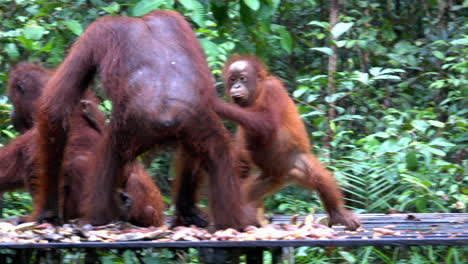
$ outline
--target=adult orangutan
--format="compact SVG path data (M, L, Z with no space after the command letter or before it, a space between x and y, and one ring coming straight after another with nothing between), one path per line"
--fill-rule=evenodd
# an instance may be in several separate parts
M223 117L239 123L236 135L236 142L244 167L252 163L260 169L261 173L251 184L247 194L249 202L259 201L263 196L279 188L285 184L294 181L307 188L318 191L320 197L330 217L329 225L342 223L349 229L354 230L358 228L360 224L359 220L350 212L343 207L343 199L332 174L324 168L310 152L310 145L306 131L295 106L280 80L274 76L268 75L263 64L253 56L243 56L235 55L228 60L223 70L223 77L225 84L225 91L235 104L230 104L220 99L215 100L214 107L215 111ZM243 177L247 177L248 169L244 169Z
M98 19L90 25L74 44L63 62L47 84L40 103L40 110L36 119L40 135L39 139L37 197L34 201L34 220L52 220L57 218L59 195L58 184L61 180L60 166L64 153L64 147L69 134L70 115L73 106L79 102L93 77L99 73L104 91L113 104L112 117L109 130L100 146L102 155L97 157L96 173L100 174L85 202L89 206L86 210L83 220L96 225L120 218L126 213L121 210L115 190L122 180L121 170L140 154L157 145L177 144L185 160L185 166L200 165L203 170L209 172L211 210L216 228L243 227L245 219L241 209L239 181L235 171L234 158L228 135L219 118L209 105L216 95L211 76L204 55L190 26L181 15L173 11L153 11L140 18L122 17L106 17ZM199 178L190 173L181 173L178 177L175 220L185 225L207 225L195 204L194 194Z
M47 80L52 76L53 72L44 68L39 65L30 63L20 63L10 72L8 86L9 96L16 111L12 118L14 126L25 133L17 137L4 147L0 148L0 192L9 191L26 186L33 196L34 194L34 173L35 163L32 156L38 151L37 141L38 131L34 126L32 116L35 110L36 102L41 94ZM98 154L97 142L103 139L102 133L106 130L104 114L98 109L95 95L90 91L85 94L85 98L73 110L70 123L70 136L66 147L63 167L64 179L64 195L63 216L65 220L82 217L84 205L83 200L90 186L94 185L97 176L94 171L95 161ZM164 220L163 213L164 206L159 189L153 182L151 178L136 160L125 167L124 178L125 182L124 189L131 197L133 203L130 213L130 222L140 226L157 226L162 225Z

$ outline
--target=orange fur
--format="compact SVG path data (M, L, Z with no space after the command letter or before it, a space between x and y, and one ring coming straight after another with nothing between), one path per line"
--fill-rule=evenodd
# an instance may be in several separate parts
M32 117L35 110L35 106L45 84L54 73L36 64L26 63L20 63L11 71L8 88L10 98L15 108L22 111L16 111L15 120L15 127L25 128L24 133L5 146L0 149L0 192L26 187L34 197L37 179L34 174L36 165L33 156L38 150L37 142L38 130L34 125ZM83 101L74 107L70 123L69 139L65 150L63 168L64 179L62 208L63 212L63 218L67 220L81 217L86 206L83 202L90 185L94 184L98 175L94 175L94 165L98 151L97 145L103 138L102 134L106 129L104 116L97 107L97 100L92 92L87 92ZM161 226L164 221L163 211L164 207L159 189L154 183L151 177L136 160L125 167L124 178L126 182L123 189L132 197L133 203L129 216L132 223L141 226Z
M291 182L296 182L307 188L318 191L320 197L330 217L330 224L344 224L349 229L356 230L360 224L357 218L343 207L343 201L341 193L331 173L325 169L310 152L310 144L306 130L294 103L287 93L281 81L273 75L268 75L263 64L253 56L243 56L235 55L226 62L223 72L226 93L231 97L235 96L243 105L230 104L220 100L216 100L214 105L215 111L223 117L239 123L236 135L236 144L241 154L242 163L258 167L261 173L249 181L247 188L247 199L251 202L257 202L264 196ZM229 67L236 62L241 62L243 66ZM237 95L231 93L235 88ZM257 81L252 83L252 79Z
M208 173L211 211L216 228L244 227L244 218L239 201L240 191L239 181L234 166L234 156L227 132L219 118L210 107L211 99L216 96L211 74L202 50L189 23L175 11L155 10L139 18L127 17L103 17L90 24L73 45L62 63L47 84L39 106L37 125L39 132L39 151L37 156L38 198L34 202L34 217L38 220L53 220L57 218L59 194L57 185L61 180L60 165L64 157L64 147L69 137L70 115L73 106L78 103L94 77L99 74L104 92L112 102L112 119L108 130L101 142L95 170L99 175L86 200L88 207L85 213L84 221L97 225L121 218L126 212L120 206L116 190L122 180L122 169L139 155L157 146L174 145L181 148L184 156L193 160L185 164L199 164ZM182 224L197 224L195 211L196 205L192 198L197 189L191 184L194 180L188 167L178 182L181 191L176 194L176 218L190 219Z

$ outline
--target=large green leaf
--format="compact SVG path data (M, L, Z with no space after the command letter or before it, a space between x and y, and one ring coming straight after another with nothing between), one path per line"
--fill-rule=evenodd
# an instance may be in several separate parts
M178 0L179 3L186 8L190 10L192 10L199 7L200 6L202 6L202 4L196 0Z
M1 132L5 134L10 138L14 138L15 136L15 134L8 130L1 130Z
M330 25L328 22L316 21L312 21L307 24L308 25L315 25L321 27L325 29L327 29L331 26Z
M343 115L338 117L331 121L335 121L334 122L346 120L346 121L357 120L363 120L364 118L363 116L357 115L352 115L346 114L348 115Z
M164 5L168 1L162 0L143 0L139 2L133 7L132 11L132 15L136 17L139 17L147 13L157 9Z
M461 39L457 39L450 42L453 45L464 45L468 46L468 37L465 37Z
M261 4L260 8L256 11L257 19L260 20L264 20L269 19L274 15L278 8L278 6L280 1L278 0L274 0L276 1L271 1L272 3Z
M345 259L347 263L356 263L357 261L356 257L351 254L351 253L344 251L339 251L339 254Z
M106 7L102 7L102 11L103 10L107 12L113 14L111 13L115 13L119 11L120 9L120 5L118 3L114 2L111 3L111 4Z
M443 53L439 51L435 50L437 51L433 51L433 55L439 59L443 60L445 57Z
M205 27L206 20L205 19L205 10L202 4L199 2L195 0L179 0L178 2L187 9L191 11L191 12L189 16L197 25L201 27Z
M71 32L72 32L76 35L80 35L83 31L83 29L81 25L78 21L74 20L68 20L63 22Z
M308 88L298 88L300 89L296 89L293 93L294 94L292 94L294 98L298 98L302 96L304 93L308 91Z
M411 123L412 126L416 129L422 132L425 132L428 127L430 127L430 126L426 121L422 120L413 120Z
M430 146L434 146L449 147L453 147L457 145L450 142L443 138L439 138L441 137L433 139L429 144Z
M258 0L243 0L244 3L251 9L255 11L257 11L259 9L260 5L260 1Z
M13 43L8 43L7 45L6 43L4 50L13 61L15 61L17 60L19 56L19 52L17 46Z
M42 47L38 52L38 53L42 52L46 52L47 53L51 52L54 47L54 43L51 39L51 41L47 42L48 43L43 46Z
M333 50L327 47L318 47L314 48L311 48L311 50L315 50L321 52L330 56L334 55L333 54Z
M290 34L285 27L279 27L278 30L278 32L281 38L280 41L281 47L287 51L290 55L292 52L293 41L291 36Z
M325 97L325 101L328 103L333 103L337 101L339 99L346 95L346 93L342 92L338 93L336 93Z
M216 56L218 53L219 52L218 47L215 43L208 39L204 38L199 40L200 44L204 51L208 56Z
M445 126L446 125L442 122L435 120L428 120L428 123L433 126L441 128L444 128Z
M42 36L46 33L46 29L45 31L44 27L38 25L34 25L30 24L32 25L26 25L23 29L24 37L27 39L34 40L38 40L42 38Z
M355 72L353 77L351 78L354 80L361 82L362 84L369 85L370 81L369 80L369 74L367 73L359 72Z
M417 158L416 151L412 150L406 154L406 167L408 170L415 171L417 168Z
M427 149L432 153L436 155L442 156L446 156L446 152L445 152L442 150L435 148L430 147L430 148Z
M339 22L332 28L331 33L335 39L339 39L338 38L352 27L354 23L352 22L347 23L341 22Z

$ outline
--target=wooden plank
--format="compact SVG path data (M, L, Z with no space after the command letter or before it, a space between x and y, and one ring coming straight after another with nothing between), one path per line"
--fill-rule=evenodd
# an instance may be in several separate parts
M277 240L255 241L177 241L173 242L143 241L119 242L97 242L63 243L27 244L19 243L0 243L0 248L11 249L54 248L60 249L67 248L189 248L255 248L278 247L323 246L342 246L346 247L361 246L402 246L425 245L468 245L468 214L410 214L419 221L408 220L408 214L389 215L377 214L368 214L359 216L363 224L363 230L359 232L345 232L342 227L335 227L339 236L335 239L313 240ZM379 227L385 227L389 225L395 225L391 229L399 235L382 235L376 237L373 229ZM291 216L279 215L273 217L273 223L288 223ZM305 216L300 216L299 221L303 220ZM317 218L325 215L316 215Z

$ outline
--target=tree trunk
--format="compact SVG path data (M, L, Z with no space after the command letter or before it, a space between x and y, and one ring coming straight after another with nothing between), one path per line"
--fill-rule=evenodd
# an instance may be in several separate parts
M329 57L328 66L328 78L327 95L330 96L335 93L336 87L335 79L334 75L337 70L337 62L338 56L337 51L337 47L334 43L334 38L332 34L330 34L330 48L334 53ZM324 143L324 148L329 151L324 154L330 163L331 159L331 152L332 148L330 144L333 138L333 132L331 128L331 120L334 120L336 117L336 112L333 101L329 106L327 116L328 122L325 140ZM329 17L330 29L332 29L337 24L338 16L338 0L332 0L330 7L330 13Z
M368 73L369 65L369 53L367 50L363 50L362 53L362 71ZM370 16L369 5L368 1L367 4L367 5L364 11L365 16ZM367 22L364 22L364 26L366 29L370 27L369 21L365 21Z

